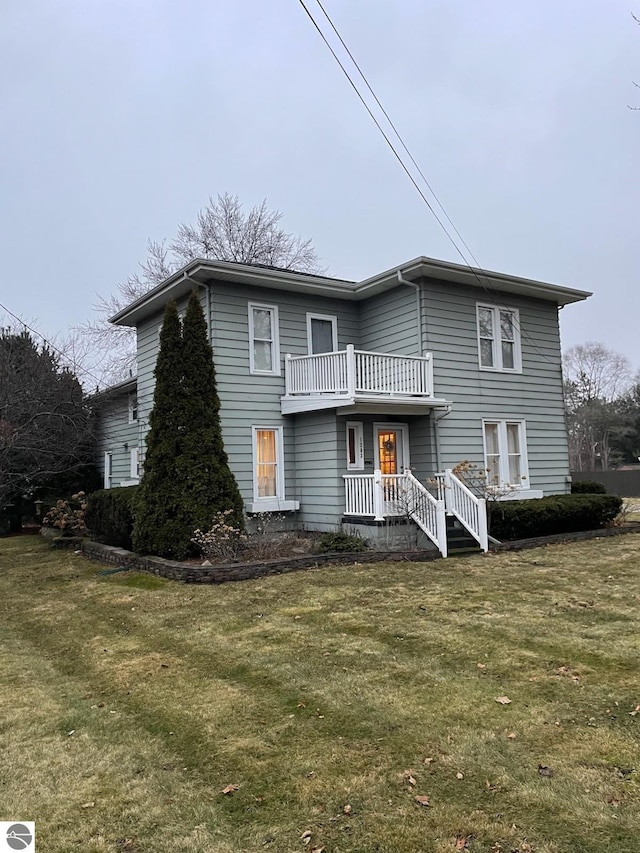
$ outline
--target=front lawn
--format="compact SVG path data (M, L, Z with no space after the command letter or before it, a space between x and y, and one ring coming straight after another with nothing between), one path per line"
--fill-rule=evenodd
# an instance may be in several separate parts
M406 853L468 850L472 853L593 853L637 850L640 833L640 710L639 643L640 535L422 564L397 563L326 568L217 587L182 586L140 574L97 575L103 569L72 553L52 551L35 536L0 540L0 730L1 734L0 799L2 820L35 820L39 852L224 853L246 852Z

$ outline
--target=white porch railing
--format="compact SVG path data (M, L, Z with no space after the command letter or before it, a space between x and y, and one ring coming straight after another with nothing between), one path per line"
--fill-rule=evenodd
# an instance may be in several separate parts
M476 540L484 552L488 552L488 531L486 507L486 499L479 498L454 474L451 469L447 469L444 474L435 475L438 499L444 501L447 513L454 515Z
M404 474L384 475L379 469L372 474L344 474L345 486L345 514L355 516L373 516L374 520L381 521L389 517L409 517L420 527L439 549L443 557L447 556L446 524L444 502L435 499L427 489L407 470Z
M334 394L354 397L358 395L381 395L407 397L433 397L433 371L431 354L427 353L424 357L412 357L355 350L354 345L349 345L342 351L295 357L288 355L285 361L285 396Z

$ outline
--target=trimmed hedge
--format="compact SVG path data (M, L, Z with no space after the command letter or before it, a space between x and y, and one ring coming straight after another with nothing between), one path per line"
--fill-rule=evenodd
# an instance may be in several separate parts
M85 523L93 539L104 544L124 548L128 550L132 550L132 539L134 503L138 486L130 486L96 491L88 496Z
M570 532L598 529L606 526L614 520L620 511L623 502L622 498L613 495L589 494L550 496L532 500L518 501L513 500L497 502L491 506L490 521L490 534L500 540L514 540Z
M571 494L607 494L606 488L603 484L596 481L588 480L576 481L571 483Z

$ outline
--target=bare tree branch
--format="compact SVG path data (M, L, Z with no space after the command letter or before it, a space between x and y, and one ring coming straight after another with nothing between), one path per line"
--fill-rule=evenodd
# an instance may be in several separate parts
M82 324L74 330L76 340L67 344L83 355L83 363L107 384L123 379L135 372L135 330L108 324L108 318L155 287L182 266L197 258L262 265L318 274L323 272L311 241L286 233L280 225L283 214L277 210L269 210L266 199L245 213L237 195L225 194L209 198L207 206L200 210L194 224L180 224L175 238L167 245L166 241L148 241L146 259L139 264L140 270L119 284L115 293L106 298L100 296L95 307L97 318Z

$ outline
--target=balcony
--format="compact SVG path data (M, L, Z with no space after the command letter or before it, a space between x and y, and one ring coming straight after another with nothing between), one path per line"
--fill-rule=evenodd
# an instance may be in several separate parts
M286 414L330 408L349 407L355 411L382 411L392 409L410 414L412 409L421 412L427 407L447 405L447 401L434 398L432 358L429 352L423 357L413 357L356 350L352 344L342 351L296 357L288 355L285 362L285 396L281 397L281 412Z

